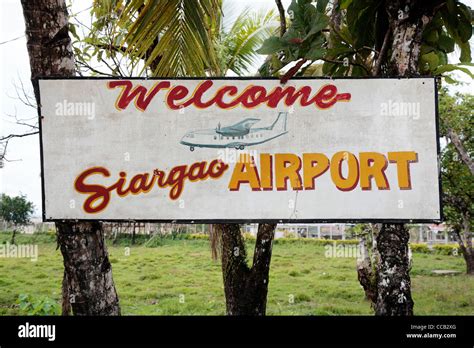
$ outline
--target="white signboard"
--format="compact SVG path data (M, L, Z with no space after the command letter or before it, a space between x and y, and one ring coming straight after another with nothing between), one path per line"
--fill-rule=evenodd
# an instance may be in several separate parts
M440 219L435 80L429 78L401 79L295 79L282 86L277 79L224 79L202 80L190 79L120 80L78 79L40 79L42 157L45 219L200 221L347 221L351 220L432 221Z

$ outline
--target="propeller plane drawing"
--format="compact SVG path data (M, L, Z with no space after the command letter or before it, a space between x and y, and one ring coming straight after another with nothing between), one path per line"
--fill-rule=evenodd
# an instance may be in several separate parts
M252 127L261 120L257 118L247 118L234 124L229 126L221 127L220 121L216 129L204 129L187 132L180 141L181 145L189 146L190 150L194 151L195 147L212 148L233 148L242 150L246 147L261 144L270 141L287 133L287 112L279 112L278 116L272 124L266 127L260 127L258 128Z

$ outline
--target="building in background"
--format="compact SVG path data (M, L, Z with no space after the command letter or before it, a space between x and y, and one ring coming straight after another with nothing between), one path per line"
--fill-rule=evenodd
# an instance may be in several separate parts
M147 235L177 233L192 233L209 234L211 224L187 224L155 223L135 222L131 221L125 222L104 223L104 229L107 236L115 236L118 234L143 234ZM336 240L354 239L350 229L355 224L342 224L334 223L312 224L278 224L276 229L275 238L312 238ZM455 243L457 242L449 232L445 224L413 224L409 225L410 233L410 241L414 243L442 244ZM53 222L42 222L40 217L35 217L31 219L31 223L23 227L21 232L30 234L35 233L48 232L55 233L55 226ZM245 233L256 236L258 228L258 224L245 224L241 226ZM0 219L0 231L5 232L11 232L14 227Z

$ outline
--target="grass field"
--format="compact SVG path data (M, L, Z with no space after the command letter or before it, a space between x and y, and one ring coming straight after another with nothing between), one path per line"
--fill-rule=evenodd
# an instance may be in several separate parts
M166 240L163 245L153 248L138 246L130 247L130 256L126 255L125 245L108 247L112 267L123 315L225 315L225 305L220 264L211 260L208 242L204 240ZM267 315L371 315L372 311L357 280L354 258L325 258L325 247L298 243L274 245L269 286ZM450 269L465 272L465 265L462 257L413 253L412 286L416 315L474 315L474 278L463 274L454 276L437 276L430 274L433 269ZM11 315L22 314L15 303L20 294L27 294L35 298L48 297L59 303L63 268L61 255L52 238L32 237L22 235L17 238L17 243L39 243L39 257L35 263L29 259L11 258L0 258L0 315ZM0 243L7 241L10 236L1 232ZM249 256L251 259L251 248L249 244Z

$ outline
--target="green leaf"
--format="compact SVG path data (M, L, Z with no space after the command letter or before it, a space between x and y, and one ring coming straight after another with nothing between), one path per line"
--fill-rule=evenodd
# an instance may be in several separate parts
M465 19L461 20L460 19L458 26L458 31L460 38L463 42L468 42L472 35L472 26L470 22L471 21L463 20Z
M74 24L70 23L69 24L69 31L74 38L79 41L80 39L78 35L77 36L76 27Z
M135 59L146 59L144 68L153 67L153 76L204 76L207 68L218 70L218 66L212 30L221 11L221 0L197 0L193 1L179 0L128 0L120 10L120 17L116 25L125 28L127 34L120 46L127 44L128 54Z
M346 56L347 55L352 54L355 52L352 48L344 46L340 46L338 47L334 47L330 49L327 49L327 56L330 57Z
M342 9L347 9L351 4L353 0L341 0L339 4L341 10Z
M422 63L428 63L430 70L434 70L439 64L439 59L436 53L434 51L429 53L428 53L421 56Z
M292 15L293 19L292 20L291 25L295 30L303 32L305 31L305 15L307 11L306 6L307 5L311 3L311 0L293 0L289 7L288 8L288 13Z
M304 39L308 39L310 36L319 32L323 29L327 27L329 23L329 18L325 15L318 12L316 16L317 17L314 17L312 22L311 24L311 28L310 30Z
M309 59L314 61L320 59L324 57L326 51L324 48L320 47L312 47L307 53L305 56L305 58Z
M353 66L351 73L351 76L358 77L367 76L367 73L362 67L358 66Z
M437 67L437 68L433 70L433 74L438 75L442 74L446 72L456 71L456 70L464 72L472 78L474 78L474 75L469 69L458 64L444 64L446 65L441 65Z
M444 33L442 33L439 38L438 42L438 46L444 51L447 53L450 53L454 51L455 41L451 37Z
M459 2L458 4L457 2L458 8L458 14L460 21L458 30L460 38L464 41L468 41L471 37L473 28L471 23L473 18L472 19L471 10L464 4Z
M461 50L460 61L463 63L471 62L471 51L469 42L465 42L460 44L459 45L459 46Z
M420 50L420 55L422 56L429 53L434 51L435 49L434 47L425 43L423 43Z
M424 33L425 40L429 43L432 44L438 42L439 38L437 27L433 29Z
M280 51L286 47L285 43L279 38L277 37L270 37L264 41L262 45L257 51L257 53L265 55L270 55L276 53Z
M324 36L320 34L319 36L314 39L311 43L311 45L306 53L305 55L304 53L304 58L311 60L316 60L321 59L325 55L327 51L325 47L324 46L325 40Z
M437 50L435 53L437 54L439 61L438 60L438 65L443 65L448 64L448 59L447 55L444 51L440 50Z
M329 1L330 0L318 0L317 3L317 8L318 12L323 13L325 12L327 5Z

